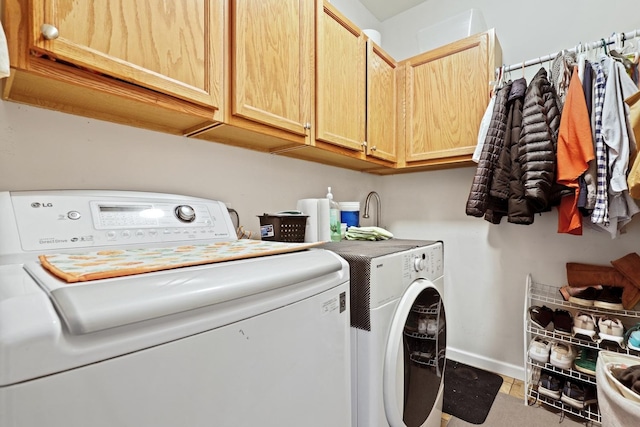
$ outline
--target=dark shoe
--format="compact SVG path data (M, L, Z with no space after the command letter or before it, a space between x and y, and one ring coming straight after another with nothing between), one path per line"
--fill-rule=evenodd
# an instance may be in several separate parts
M541 395L549 397L556 400L561 397L562 383L561 379L553 375L543 372L541 375L538 385L538 391Z
M540 306L531 306L529 309L529 314L532 322L541 329L545 329L551 322L553 320L554 314L552 309L546 306L538 307Z
M598 291L593 287L587 287L578 293L569 297L569 302L577 304L583 306L588 307L592 307L598 295Z
M570 312L566 310L560 309L556 309L553 315L553 322L555 331L562 334L571 334L573 325L573 318Z
M596 394L592 387L575 383L570 381L566 381L562 390L561 401L570 406L577 409L583 409L587 406L597 402Z
M594 301L593 306L595 307L612 310L624 310L622 302L622 293L623 289L618 287L604 286L603 285L603 289L599 293L597 297Z
M588 288L592 288L598 291L602 289L602 285L593 285L595 286L576 287L568 286L564 286L559 288L559 292L564 300L568 302L571 297L575 296L583 291Z

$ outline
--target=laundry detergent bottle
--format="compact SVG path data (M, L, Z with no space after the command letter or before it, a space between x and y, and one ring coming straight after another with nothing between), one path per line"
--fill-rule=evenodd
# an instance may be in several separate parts
M328 187L328 192L326 197L329 201L329 215L330 235L331 241L336 242L341 241L341 218L340 207L338 203L334 200L331 191L331 187Z

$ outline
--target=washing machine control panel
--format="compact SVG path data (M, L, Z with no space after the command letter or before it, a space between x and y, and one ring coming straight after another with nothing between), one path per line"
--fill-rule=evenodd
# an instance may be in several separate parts
M404 270L404 275L407 279L412 280L419 278L425 278L431 280L435 279L443 275L443 252L442 243L438 242L430 246L421 247L411 250L405 255Z
M442 281L444 269L443 260L443 245L440 241L428 245L411 248L401 252L397 252L371 259L370 284L370 309L378 307L402 296L408 287L415 281L419 279L424 279L433 282Z
M32 191L5 193L4 198L0 198L0 212L6 217L13 217L16 226L14 244L6 252L43 251L97 247L116 247L126 245L172 244L176 242L225 241L237 239L235 230L228 211L222 202L173 194L126 191L88 190Z

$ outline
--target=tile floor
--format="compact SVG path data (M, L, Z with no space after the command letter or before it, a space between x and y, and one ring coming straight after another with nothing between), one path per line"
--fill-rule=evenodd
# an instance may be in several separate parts
M501 375L503 379L503 383L499 391L500 393L504 393L516 397L520 399L524 399L524 382L507 376ZM441 423L441 427L446 427L451 417L451 415L443 413Z

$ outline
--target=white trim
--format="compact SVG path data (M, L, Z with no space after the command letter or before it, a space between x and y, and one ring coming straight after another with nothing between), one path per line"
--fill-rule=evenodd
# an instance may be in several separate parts
M472 353L449 347L447 347L447 359L463 363L492 372L524 381L525 371L523 366L515 365L503 362L498 360L485 357Z

